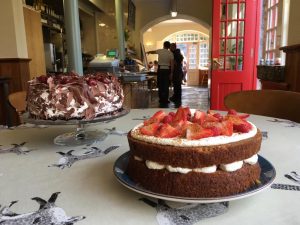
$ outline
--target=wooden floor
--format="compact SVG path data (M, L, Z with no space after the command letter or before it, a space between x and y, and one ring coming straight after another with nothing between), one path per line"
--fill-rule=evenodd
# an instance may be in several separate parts
M128 99L127 106L131 108L159 108L158 95L157 89L151 90L151 91L146 88L142 88L137 86L138 87L134 87L129 91L125 92L125 96L131 95L132 96L130 100ZM181 106L189 106L190 108L199 109L205 111L209 109L209 101L208 88L199 87L182 85L182 101ZM172 102L166 107L171 108L177 108L181 105L176 105ZM172 96L172 91L170 88L170 96Z

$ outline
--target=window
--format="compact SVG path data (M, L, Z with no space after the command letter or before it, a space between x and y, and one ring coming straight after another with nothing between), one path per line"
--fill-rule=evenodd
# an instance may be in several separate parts
M287 43L287 26L282 26L282 24L285 24L288 19L288 13L287 9L289 8L289 1L285 0L264 0L263 14L264 20L264 39L263 58L272 62L278 57L282 58L283 63L284 61L284 53L279 50L280 46L285 46Z
M279 0L269 0L265 1L265 11L266 15L265 23L266 21L265 40L265 58L274 61L276 56L276 54L278 58L279 53L279 49L277 47L278 43L280 43L279 38L280 40L280 33L278 29L278 16Z
M176 42L178 49L179 47L186 58L187 56L188 68L191 69L197 69L200 67L206 67L208 66L209 58L209 36L203 33L197 31L185 30L173 34L167 37L164 41L166 40L171 42Z

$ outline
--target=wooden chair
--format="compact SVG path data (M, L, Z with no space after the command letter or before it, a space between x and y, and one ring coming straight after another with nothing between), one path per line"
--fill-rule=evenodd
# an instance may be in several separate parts
M253 90L249 91L244 91L231 93L224 98L224 104L227 109L234 109L239 112L254 114L279 118L286 119L296 122L300 123L300 92L294 92L279 90Z
M16 111L19 117L19 119L20 123L24 123L23 122L21 115L26 111L26 98L27 92L25 91L18 91L20 92L16 92L9 94L8 98L11 105Z

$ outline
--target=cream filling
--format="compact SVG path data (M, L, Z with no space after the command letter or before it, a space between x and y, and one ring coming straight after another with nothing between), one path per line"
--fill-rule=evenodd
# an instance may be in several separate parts
M216 171L218 167L222 170L226 172L233 172L241 168L242 168L243 164L246 163L252 165L256 164L258 160L258 155L256 154L251 157L247 159L240 161L233 162L228 164L214 165L206 167L190 169L190 168L173 167L170 165L164 165L153 161L147 160L146 159L145 163L148 169L152 169L159 170L165 169L169 171L170 172L176 172L184 174L191 172L213 173L216 172ZM143 161L143 159L137 156L134 156L134 159L138 161Z
M215 145L226 144L235 142L247 139L255 136L257 132L257 129L255 125L249 122L252 126L252 129L247 133L234 133L230 136L223 136L225 135L220 136L204 138L197 140L188 140L185 138L177 138L179 137L171 138L161 138L153 136L149 136L141 134L139 130L139 128L144 124L140 124L133 128L131 132L132 137L136 139L151 143L154 143L162 145L180 146L183 147L207 146L211 146Z

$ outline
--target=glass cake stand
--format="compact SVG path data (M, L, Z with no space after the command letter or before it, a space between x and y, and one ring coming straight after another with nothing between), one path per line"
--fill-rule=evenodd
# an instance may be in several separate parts
M86 130L86 125L113 120L126 115L129 113L129 109L123 108L122 110L110 115L103 116L88 120L84 119L80 120L49 120L35 119L30 117L28 112L23 114L23 122L39 125L78 125L75 131L62 134L53 139L56 145L69 146L73 146L88 145L93 143L96 141L103 141L107 136L107 132L97 130L89 131Z

